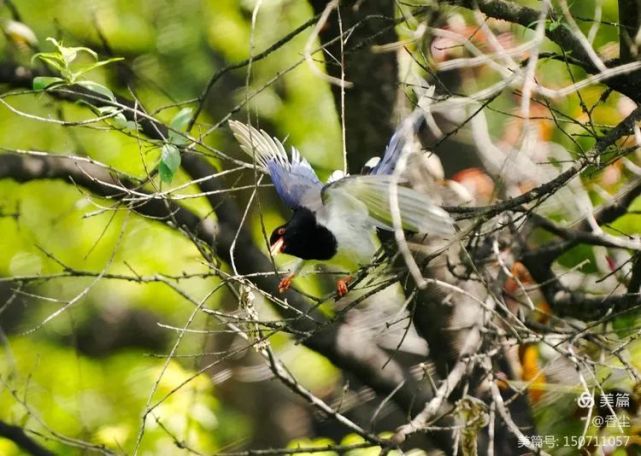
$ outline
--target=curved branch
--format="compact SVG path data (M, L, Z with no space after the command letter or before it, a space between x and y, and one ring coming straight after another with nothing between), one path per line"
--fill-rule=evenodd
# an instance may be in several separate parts
M551 269L552 265L557 258L570 249L583 242L596 245L604 245L599 236L590 233L592 229L588 219L582 219L573 230L561 229L549 221L535 214L531 214L531 222L560 236L564 240L533 250L527 250L521 255L521 260L536 281L540 284L549 304L559 316L569 316L583 320L589 320L601 318L609 311L616 312L624 311L641 304L638 294L638 285L641 281L641 273L639 272L638 259L634 261L633 273L627 294L603 297L593 297L577 291L562 290L558 278L553 274ZM635 199L641 195L641 179L637 179L626 187L608 203L601 206L593 214L594 219L598 225L610 224L627 213L629 207Z
M505 0L447 0L443 2L471 9L478 9L489 17L504 20L533 30L539 20L540 11ZM568 27L559 26L557 27L546 27L545 33L547 38L559 46L572 58L569 63L578 63L586 71L590 73L599 73L600 71L593 63L581 42ZM621 93L638 102L641 102L641 72L637 71L632 73L612 78L602 82L607 86ZM616 65L622 62L619 58L610 64Z
M0 436L13 442L21 448L21 449L34 456L55 456L55 453L50 451L28 436L22 427L11 425L0 420Z
M576 291L570 292L560 292L553 303L555 314L561 317L568 317L577 318L583 321L596 320L604 317L609 314L629 311L641 307L641 297L637 294L613 295L600 297L598 296L590 296L584 293Z
M381 396L389 396L406 413L414 415L433 396L432 392L421 386L408 369L395 360L389 360L389 356L373 342L367 343L350 331L346 322L327 326L325 317L313 308L303 296L292 290L283 295L290 307L273 306L282 316L289 319L295 333L306 333L311 335L302 341L304 345L326 357L338 367L354 375L360 382L371 387ZM131 208L136 212L184 230L214 249L217 256L227 263L231 263L231 249L235 239L234 262L239 274L246 275L254 285L270 294L278 288L278 277L274 274L255 274L274 271L273 264L255 245L248 231L241 227L242 213L227 193L221 192L223 185L216 179L205 179L198 184L203 192L208 192L207 198L217 218L217 226L202 220L192 212L169 200L150 197L142 199ZM138 183L119 175L104 166L59 155L36 156L4 153L0 158L0 179L9 178L22 182L44 179L61 179L87 189L96 195L117 201L129 195L128 190L140 191ZM116 104L129 107L121 112L128 120L137 122L143 134L152 139L163 140L167 137L167 126L145 114L143 108L133 101L118 97ZM217 173L217 169L199 154L183 151L181 168L193 179L198 180ZM111 101L78 87L69 90L48 92L53 98L65 101L85 100L94 106L113 105ZM11 64L2 64L0 68L0 82L22 87L31 85L32 72L11 70ZM436 433L433 438L440 446L446 447L451 443L447 433ZM25 77L15 78L17 73L25 73ZM301 314L312 318L300 318Z
M384 370L382 367L388 359L387 354L373 343L366 344L351 334L344 324L327 326L313 322L325 322L324 317L318 311L313 311L309 302L294 290L283 295L292 309L275 306L284 318L292 318L291 323L297 333L312 334L303 340L304 345L326 357L337 366L352 373L361 381L382 395L387 395L395 391L393 399L404 411L413 411L430 398L431 394L420 387L409 371L394 361L388 362ZM129 195L128 189L140 192L135 183L123 176L116 176L104 166L75 158L58 155L33 156L22 154L2 154L0 158L0 179L13 179L19 182L48 179L57 179L73 183L90 191L95 195L117 201ZM203 220L190 211L169 200L152 198L142 199L131 208L140 214L185 230L215 249L216 253L226 262L230 261L230 249L240 222L239 212L231 200L223 194L215 194L208 197L217 215L218 227ZM248 232L242 228L237 241L235 263L240 274L246 274L257 287L270 293L278 287L277 275L262 275L254 273L274 270L271 262L254 244ZM196 155L187 155L182 164L192 176L210 175L216 170L211 165ZM203 191L219 189L217 181L211 179L201 184ZM301 313L313 318L300 318ZM396 391L400 382L405 384Z

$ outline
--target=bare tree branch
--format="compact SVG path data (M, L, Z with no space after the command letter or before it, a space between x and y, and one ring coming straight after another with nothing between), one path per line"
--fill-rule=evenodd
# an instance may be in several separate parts
M388 362L389 356L373 343L363 343L362 337L350 334L349 329L342 324L326 325L324 317L317 311L313 311L309 303L299 294L293 290L286 293L283 297L295 311L279 306L274 306L285 318L292 318L291 325L296 332L311 335L302 341L308 347L322 354L339 367L353 373L358 379L384 396L396 390L393 399L405 412L413 410L430 397L430 393L419 387L417 382L408 371L395 361ZM116 201L127 195L127 189L137 188L135 184L122 177L110 175L106 167L60 155L35 156L15 154L2 154L0 158L0 179L13 179L19 182L47 179L57 179L76 184L89 190L96 195ZM218 217L218 225L215 229L213 224L202 220L190 211L172 202L151 197L133 205L133 210L142 215L164 222L193 234L206 244L211 246L224 261L230 261L230 250L240 219L236 208L228 197L216 194L209 197ZM249 280L269 294L277 289L279 280L275 274L265 275L255 273L273 271L273 265L254 244L246 230L241 229L236 250L236 265L240 274L247 274ZM186 169L200 177L216 171L208 163L195 155L190 155L182 162ZM218 188L214 178L202 184L204 192ZM398 384L403 382L403 387L396 391ZM308 314L311 318L299 318Z
M27 435L22 427L11 425L0 420L0 436L12 441L21 448L21 449L34 456L55 456L55 454L38 443Z
M516 3L504 0L446 0L449 4L462 6L471 9L479 8L485 14L490 17L503 20L520 25L527 28L534 29L539 20L539 11ZM601 72L593 63L580 41L570 28L559 26L557 27L546 27L545 32L546 36L572 57L571 63L579 62L584 69L591 73ZM603 82L608 86L624 94L637 102L641 101L641 72L637 71L633 73L615 77ZM553 13L550 19L555 19ZM630 0L631 4L636 0ZM619 63L617 60L614 64Z

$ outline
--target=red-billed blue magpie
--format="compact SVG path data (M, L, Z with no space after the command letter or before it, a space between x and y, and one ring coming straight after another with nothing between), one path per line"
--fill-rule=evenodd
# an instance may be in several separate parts
M392 174L404 150L409 135L414 135L423 119L418 109L402 122L390 140L383 157L372 166L368 174L345 176L322 184L307 160L293 147L289 157L282 143L265 132L236 121L229 121L230 128L244 151L255 159L258 166L269 174L277 193L284 203L294 211L287 223L274 229L270 237L271 255L283 253L295 256L303 260L318 260L347 266L351 272L364 265L369 264L379 245L375 228L393 231L394 227L391 204L396 203L400 216L400 226L407 231L443 236L454 234L454 224L448 213L433 203L428 196L398 184L398 178ZM296 271L282 280L279 286L281 292L288 289ZM342 297L347 291L347 279L337 281L337 293Z

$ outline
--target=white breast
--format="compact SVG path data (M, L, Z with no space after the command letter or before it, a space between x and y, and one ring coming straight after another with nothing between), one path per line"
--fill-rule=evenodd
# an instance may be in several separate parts
M369 220L367 208L360 201L341 191L332 191L331 198L317 213L318 222L328 228L336 238L338 246L337 256L331 261L350 265L355 269L370 262L378 246L375 227Z

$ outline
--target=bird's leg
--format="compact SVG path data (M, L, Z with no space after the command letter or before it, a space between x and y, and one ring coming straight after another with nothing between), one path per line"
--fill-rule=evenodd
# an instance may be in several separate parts
M297 262L297 263L292 270L287 276L280 280L278 285L278 289L279 293L285 293L291 286L296 275L299 273L303 266L303 260Z
M282 279L281 279L278 285L278 289L279 293L284 293L290 288L294 278L296 274L295 273L291 273Z
M349 276L349 275L342 278L338 279L336 283L336 287L337 293L339 297L342 297L346 295L348 291L348 284L353 280L352 276Z

